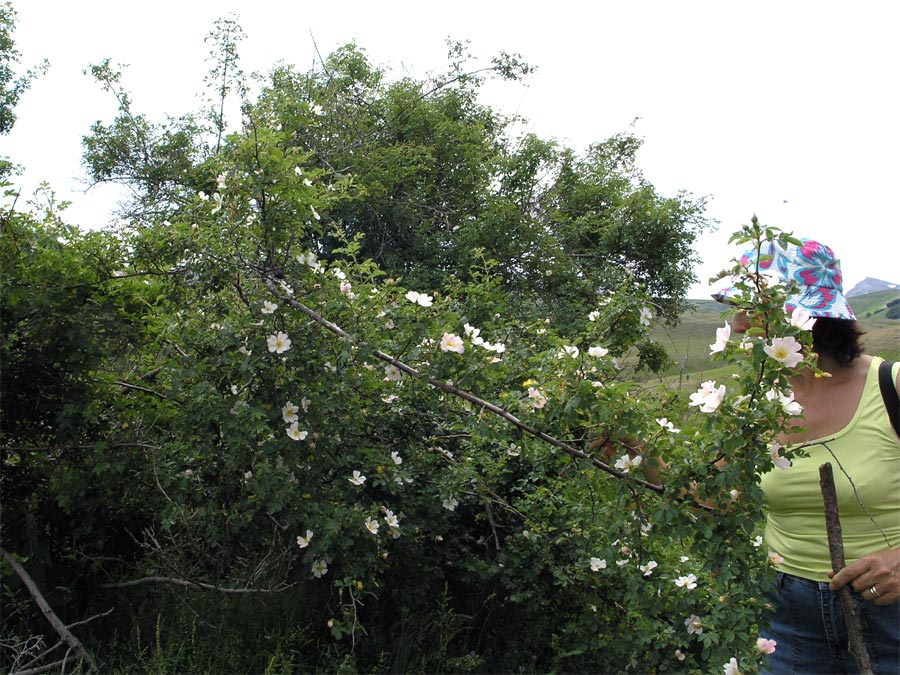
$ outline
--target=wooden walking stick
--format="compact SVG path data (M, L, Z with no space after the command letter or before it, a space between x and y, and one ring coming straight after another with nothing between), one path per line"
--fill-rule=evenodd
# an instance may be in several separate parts
M820 484L823 499L829 550L833 571L837 574L845 565L844 552L838 506L831 464L826 463L819 466ZM863 632L858 605L848 584L837 590L842 607L849 640L849 648L860 674L873 674L870 658L863 639Z

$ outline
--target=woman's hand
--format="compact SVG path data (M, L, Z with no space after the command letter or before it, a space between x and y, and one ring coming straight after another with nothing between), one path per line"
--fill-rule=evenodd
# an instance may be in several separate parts
M828 573L831 579L830 588L833 592L848 584L867 601L873 601L878 605L886 605L900 601L900 548L883 550L864 556L835 574L834 572ZM874 596L871 589L875 589Z

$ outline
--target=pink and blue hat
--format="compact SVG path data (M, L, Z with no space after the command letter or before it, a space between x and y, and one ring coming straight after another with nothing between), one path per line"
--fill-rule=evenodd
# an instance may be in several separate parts
M852 320L856 318L843 293L842 276L839 260L828 246L810 239L801 239L801 245L789 244L784 248L774 241L762 243L758 256L755 248L743 253L740 261L741 267L751 274L759 274L774 278L781 283L795 281L799 286L799 292L789 295L785 303L785 309L790 312L799 307L807 311L811 316ZM712 298L727 304L733 304L745 294L735 286L737 279L732 279L732 284L712 294Z

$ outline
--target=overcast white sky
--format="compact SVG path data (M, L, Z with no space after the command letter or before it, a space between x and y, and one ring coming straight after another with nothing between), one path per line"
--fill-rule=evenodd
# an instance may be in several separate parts
M423 75L446 66L446 39L469 40L473 54L485 60L499 51L516 52L539 70L525 83L492 87L485 101L502 112L523 114L536 134L557 139L578 150L631 127L645 142L638 159L646 177L666 196L681 189L710 197L708 214L721 223L716 233L704 237L697 249L703 261L691 297L706 297L708 277L724 267L737 251L727 246L728 236L756 212L762 221L828 243L842 259L846 291L868 276L900 283L897 263L900 136L900 96L897 84L900 71L900 3L894 0L816 1L758 0L752 3L686 0L555 1L460 0L444 3L411 1L159 0L138 3L108 0L13 0L20 19L14 36L25 67L47 57L52 67L22 98L12 135L0 139L0 151L28 169L19 182L27 193L46 179L62 197L73 201L69 219L86 227L104 223L116 197L108 190L83 191L80 140L95 119L112 120L117 105L81 71L107 57L128 65L124 79L137 109L158 120L195 110L207 65L204 39L216 18L235 13L248 36L240 48L244 72L265 71L279 60L305 68L315 63L314 39L323 55L352 40L365 49L373 62L399 74Z

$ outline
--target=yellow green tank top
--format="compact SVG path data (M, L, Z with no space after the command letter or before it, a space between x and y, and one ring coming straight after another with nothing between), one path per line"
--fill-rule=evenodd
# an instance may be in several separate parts
M878 367L883 359L873 357L858 407L849 423L837 433L803 444L808 456L794 457L791 468L785 470L774 468L762 476L761 485L766 497L768 510L765 534L766 546L784 560L776 566L781 572L817 581L828 581L828 573L832 568L828 549L823 502L819 480L819 466L827 462L831 463L836 488L846 563L850 563L871 552L900 546L900 442L890 423L878 383ZM892 372L894 381L900 364L895 364Z

